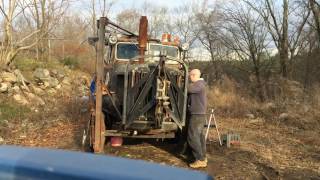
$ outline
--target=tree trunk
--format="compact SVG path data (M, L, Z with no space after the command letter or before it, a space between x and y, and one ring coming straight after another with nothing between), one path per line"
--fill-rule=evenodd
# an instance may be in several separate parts
M288 50L282 48L286 47L284 46L285 47L281 48L279 53L280 59L280 68L281 68L280 70L282 77L287 78L288 76L288 67L287 69L288 65L287 66L288 58Z
M279 51L280 56L281 74L284 78L287 78L288 76L288 64L287 66L288 60L288 54L289 56L288 50L289 46L288 48L288 0L283 0L283 28L281 40L280 45L280 53Z
M41 29L40 33L42 37L42 39L40 41L41 53L40 55L42 60L48 59L49 55L47 50L48 48L48 38L49 20L49 12L46 11L47 0L41 0L41 18L42 20L41 25Z
M259 69L256 69L255 67L255 73L257 84L258 96L260 101L263 102L265 101L264 92L261 80Z
M265 101L264 91L261 80L260 67L260 61L259 57L256 56L257 52L253 50L255 49L251 49L251 54L254 67L254 74L256 79L257 94L260 101L263 102Z
M221 76L220 75L220 69L219 64L215 58L214 57L213 50L214 52L214 50L211 43L209 41L209 50L210 52L211 60L213 67L214 70L213 71L214 79L213 77L213 82L215 82L219 80Z
M315 0L310 0L310 6L314 16L314 19L315 23L318 36L319 45L320 47L320 9L319 5L316 4Z
M95 10L96 12L95 5L95 0L92 0L91 4L92 2L92 18L91 16L92 20L92 30L94 35L98 34L97 33L97 29L96 22L97 21L96 17L96 13Z
M305 69L304 76L304 90L306 90L308 88L310 80L310 53L308 53L308 55L306 59Z

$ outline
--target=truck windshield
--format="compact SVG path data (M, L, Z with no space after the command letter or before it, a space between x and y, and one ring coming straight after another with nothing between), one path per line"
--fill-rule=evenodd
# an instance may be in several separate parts
M119 43L117 46L117 58L120 59L130 59L135 57L139 55L138 45L136 44L131 44Z
M120 43L118 44L117 45L117 59L131 59L139 55L139 51L138 44ZM158 55L161 53L166 53L166 55L174 58L178 58L179 52L177 47L164 45L158 44L150 44L150 50L153 55Z
M172 57L177 58L178 56L178 48L177 48L173 46L168 46L157 44L152 44L151 46L150 44L150 49L153 54L160 54L160 52L166 53L166 55Z

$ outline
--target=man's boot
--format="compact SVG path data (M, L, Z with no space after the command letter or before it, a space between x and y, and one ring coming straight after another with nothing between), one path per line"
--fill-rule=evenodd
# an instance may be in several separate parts
M205 160L201 161L202 160L196 160L196 161L188 165L192 168L203 168L207 167L207 162Z

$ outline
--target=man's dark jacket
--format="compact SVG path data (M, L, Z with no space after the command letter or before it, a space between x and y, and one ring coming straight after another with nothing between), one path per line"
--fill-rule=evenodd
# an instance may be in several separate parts
M202 78L197 81L188 85L188 102L189 100L188 107L188 113L196 115L197 114L206 114L207 104L206 89L206 85L205 81Z

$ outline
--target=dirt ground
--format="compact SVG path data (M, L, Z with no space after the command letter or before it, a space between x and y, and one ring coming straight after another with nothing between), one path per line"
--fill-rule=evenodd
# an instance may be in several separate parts
M282 124L271 124L260 120L238 119L218 119L218 123L221 133L233 132L241 134L241 145L229 148L219 145L215 129L210 130L209 141L207 146L208 150L208 167L205 169L198 169L211 175L217 179L316 179L320 179L320 143L319 138L320 130L308 130L285 126ZM27 146L33 146L54 148L81 151L81 139L83 124L81 121L71 121L63 120L49 124L42 128L30 131L24 136L19 135L12 132L12 139L7 142L7 144L15 144ZM176 152L177 148L175 144L161 141L151 140L139 140L125 139L122 147L112 147L107 144L104 152L108 155L136 159L140 159L156 163L164 164L177 167L188 168L187 161L183 158L178 156Z

